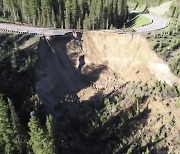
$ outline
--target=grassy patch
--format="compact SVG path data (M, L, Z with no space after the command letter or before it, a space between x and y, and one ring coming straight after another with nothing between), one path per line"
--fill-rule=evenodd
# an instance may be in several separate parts
M133 28L137 28L142 26L147 25L151 23L151 19L150 21L149 19L145 17L140 15L140 16L137 17L134 22L132 26Z

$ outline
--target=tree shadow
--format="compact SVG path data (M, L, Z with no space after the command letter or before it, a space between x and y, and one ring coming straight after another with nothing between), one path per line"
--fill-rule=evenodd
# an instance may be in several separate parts
M64 153L85 153L89 154L93 153L94 154L105 153L109 154L113 153L115 149L116 149L118 144L122 144L122 147L119 147L117 153L126 153L129 148L131 144L132 143L124 142L125 139L127 139L134 134L140 129L140 126L145 124L150 112L150 110L146 108L146 109L137 116L134 113L132 118L127 118L127 113L132 112L134 112L134 105L131 106L117 115L113 117L113 115L105 124L101 125L100 126L100 122L96 121L97 115L98 114L92 111L91 110L91 114L83 115L85 116L80 119L73 119L68 123L64 123L61 121L58 122L61 128L58 129L58 132L60 132L64 135L60 135L62 141L63 139L66 144L66 146L62 146L61 149ZM91 125L93 121L98 125L97 128Z
M169 149L168 147L160 147L162 148L158 148L151 151L153 152L150 153L154 154L158 154L156 153L161 154L168 154L169 152L168 153Z
M139 14L135 13L130 13L129 17L129 21L126 23L126 27L128 27L132 28L135 24L137 17L138 19Z

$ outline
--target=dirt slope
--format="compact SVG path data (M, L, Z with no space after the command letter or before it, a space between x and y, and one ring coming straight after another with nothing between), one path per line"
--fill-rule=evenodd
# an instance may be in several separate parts
M180 124L179 122L180 118L179 113L180 109L176 106L176 99L168 98L167 98L164 100L150 101L148 107L151 111L146 124L142 129L143 129L143 133L145 137L145 140L151 140L151 141L158 137L160 139L161 137L161 140L158 145L158 146L162 148L161 154L162 153L170 153L175 154L180 153L180 141L179 143L180 135ZM164 151L163 149L164 147Z
M143 36L135 34L127 34L121 35L109 33L97 32L88 32L83 35L83 41L85 54L87 58L85 63L92 62L98 64L105 64L111 69L122 77L127 81L140 81L148 82L152 80L152 79L156 79L167 82L169 84L176 83L180 83L180 79L172 74L169 68L150 48L150 44Z
M76 94L77 90L76 84L77 86L77 84L79 73L74 67L69 59L67 55L67 52L65 46L67 41L70 41L67 39L63 38L59 38L60 42L59 47L59 51L61 55L61 57L60 58L56 52L56 49L51 48L50 42L46 39L45 38L41 38L38 47L38 59L35 72L36 72L36 91L42 101L45 105L48 111L54 115L54 116L58 117L60 116L58 110L61 103L65 101L68 101L68 95L71 95ZM55 45L54 48L56 48Z
M172 74L169 68L150 48L150 44L145 38L140 35L126 34L122 35L109 33L97 32L87 32L82 35L80 34L75 38L71 33L60 37L53 37L50 41L44 38L40 40L38 48L39 57L36 68L36 90L41 99L45 102L47 108L57 116L58 116L59 103L67 102L68 101L73 102L72 98L79 97L80 100L88 100L97 96L105 96L117 89L127 82L132 81L153 82L157 80L165 81L169 84L180 83L179 78Z

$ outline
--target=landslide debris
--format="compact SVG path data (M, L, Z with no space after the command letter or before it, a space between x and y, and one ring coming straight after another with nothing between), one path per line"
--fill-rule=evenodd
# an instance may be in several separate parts
M114 134L125 133L125 142L121 135L116 136L120 142L117 148L114 140L105 138L103 143L107 144L109 152L113 149L115 151L119 149L122 152L129 151L133 149L140 152L150 150L156 153L163 153L168 151L172 153L177 153L180 151L179 146L179 137L180 128L177 103L179 99L180 88L173 84L179 84L179 78L174 75L164 61L157 56L151 49L148 41L142 36L134 34L116 34L100 32L86 32L82 34L78 33L76 38L70 33L64 36L53 37L48 39L44 37L40 39L38 47L38 58L35 71L36 75L36 92L49 112L61 119L62 126L66 128L63 133L69 135L70 130L72 137L78 133L70 121L76 122L78 129L83 130L85 134L91 126L80 128L83 121L87 122L93 113L102 108L101 100L105 98L110 98L110 104L105 101L106 108L100 111L97 115L103 114L101 119L106 121L101 121L102 126L94 119L92 128L96 127L104 133L98 134L103 138L107 133L105 128L112 130L108 135L113 136ZM71 140L73 146L83 152L89 151L94 152L90 147L96 146L91 142L92 134L88 137L83 135L79 132L81 134L79 140ZM113 118L117 121L112 125L108 125L108 118L111 123ZM96 150L102 151L97 143ZM87 137L87 141L82 139Z
M168 83L170 86L174 83L180 83L179 78L172 74L169 68L151 49L148 41L143 36L135 34L121 34L121 35L112 33L98 32L91 32L79 33L76 38L70 33L64 36L53 37L49 40L44 37L40 40L38 48L39 57L36 69L36 90L40 97L46 102L52 102L46 104L55 104L52 106L58 106L58 102L63 101L67 101L69 97L74 96L81 101L93 98L98 93L101 97L109 94L115 91L125 83L131 81L138 82L138 81L151 83L157 80ZM58 107L54 107L50 110L57 110Z

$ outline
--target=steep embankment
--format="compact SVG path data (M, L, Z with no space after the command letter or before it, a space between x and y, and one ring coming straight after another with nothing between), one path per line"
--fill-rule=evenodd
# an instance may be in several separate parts
M165 81L169 84L180 83L179 78L172 74L168 66L151 50L149 42L145 38L140 35L127 34L123 35L99 32L87 32L82 35L80 33L75 39L71 33L60 37L54 37L49 40L45 39L41 39L38 48L39 55L36 67L36 90L41 100L47 104L46 106L50 112L57 116L61 116L58 114L59 102L72 102L76 95L82 100L88 100L97 96L107 95L112 92L117 90L124 84L131 81L153 82L157 80Z
M150 49L150 44L143 36L135 34L129 34L121 35L108 33L98 32L88 32L83 35L84 52L87 58L86 63L91 62L97 64L107 64L108 67L121 76L127 81L143 81L147 82L153 79L156 79L167 82L169 84L176 83L180 83L179 78L172 74L168 66Z

